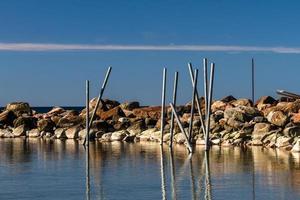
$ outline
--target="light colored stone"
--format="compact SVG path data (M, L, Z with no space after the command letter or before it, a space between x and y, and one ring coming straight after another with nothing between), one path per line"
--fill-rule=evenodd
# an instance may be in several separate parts
M16 137L25 136L26 134L26 132L25 125L21 125L21 126L16 127L18 128L14 128L12 134L13 132L14 137Z
M294 152L300 152L300 139L298 139L296 143L294 145L291 151Z
M63 128L59 128L55 130L54 135L55 133L55 138L59 139L63 139L67 138L66 134L65 133L65 129Z
M112 133L106 133L102 135L101 140L102 141L107 142L111 141L111 139Z
M28 137L33 138L39 137L40 135L40 131L37 129L31 129L28 133Z
M217 138L218 139L212 139L211 142L213 145L219 145L221 143L221 139Z
M121 130L119 131L113 132L110 139L112 140L110 141L122 141L128 134L129 136L129 132L125 130Z
M13 138L14 136L12 132L6 129L0 129L0 137L7 138Z
M79 135L80 128L77 126L73 126L75 127L68 128L65 132L66 137L69 139L77 139Z
M177 133L174 137L175 141L179 144L184 144L186 141L186 139L183 133Z
M286 124L288 117L281 111L271 111L267 116L267 120L271 123L277 126L284 126Z
M276 143L275 142L276 147L281 148L281 147L285 147L291 144L291 138L283 136L279 136L281 137L278 137Z

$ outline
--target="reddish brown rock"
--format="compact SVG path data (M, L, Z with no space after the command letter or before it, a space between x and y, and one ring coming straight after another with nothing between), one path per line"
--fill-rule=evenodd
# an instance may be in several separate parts
M293 123L300 124L300 113L297 113L293 114L293 115L291 119Z
M153 106L155 107L150 107L138 108L133 110L133 114L137 117L144 118L149 118L147 117L158 120L159 118L160 120L161 112L161 106Z
M125 116L124 112L122 110L119 106L116 107L111 109L107 111L101 113L100 117L102 120L106 120L113 119L113 118L117 120L118 118L123 117Z

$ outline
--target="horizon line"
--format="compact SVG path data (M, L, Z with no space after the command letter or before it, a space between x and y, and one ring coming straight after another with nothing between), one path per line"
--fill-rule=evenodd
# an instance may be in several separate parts
M300 47L268 46L250 46L228 45L132 45L108 44L104 45L98 44L70 44L48 43L0 43L0 51L24 51L28 52L63 51L199 51L222 52L266 52L286 54L300 54Z

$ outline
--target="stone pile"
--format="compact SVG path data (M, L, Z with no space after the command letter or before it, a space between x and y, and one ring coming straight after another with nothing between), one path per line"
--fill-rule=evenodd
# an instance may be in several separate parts
M285 99L276 100L269 96L262 97L255 103L248 99L236 99L232 96L228 96L222 99L214 101L212 106L210 142L214 145L228 146L255 145L276 148L281 148L294 151L300 151L300 100L288 101ZM7 105L4 110L0 113L0 138L12 138L21 137L59 139L76 139L81 140L86 137L85 124L86 109L84 109L80 112L72 110L66 110L60 107L55 107L47 113L38 113L30 108L29 103L19 102L15 102ZM141 107L139 102L126 102L121 104L115 100L102 100L96 114L96 119L93 121L90 133L90 139L103 142L122 141L130 142L147 141L154 141L158 142L160 139L160 120L161 110L160 106L153 106ZM194 137L192 142L199 145L204 145L204 136L201 129L200 116L196 114L194 117L193 128ZM188 128L190 117L190 103L182 106L177 106L177 111L183 124L184 128ZM168 143L170 139L170 123L171 109L167 106L167 114L166 125L164 128L164 134L163 141ZM174 143L184 144L186 139L175 122L175 128ZM96 103L96 99L91 99L90 104L91 115ZM206 113L203 98L200 98L202 113Z

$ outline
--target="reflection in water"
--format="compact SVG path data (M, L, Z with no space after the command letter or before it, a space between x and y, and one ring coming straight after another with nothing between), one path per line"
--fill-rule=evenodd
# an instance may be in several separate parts
M119 142L107 143L90 143L90 178L85 180L85 152L81 144L74 140L68 140L64 141L56 140L24 139L0 139L0 188L0 199L85 199L174 199L287 199L299 199L300 193L300 154L292 153L281 150L263 149L259 147L245 148L212 148L207 154L202 147L196 147L193 155L189 157L184 146L174 145L173 152L162 148L156 143L139 143L131 144ZM86 181L90 181L90 188L84 188ZM91 196L87 196L89 191Z
M176 185L176 178L175 173L174 158L173 152L174 151L170 150L170 169L171 177L172 197L173 200L177 200L177 196L176 191L177 190Z
M211 200L211 183L210 172L209 157L209 152L207 151L205 151L205 178L206 176L205 181L205 187L206 185L205 194L205 199L207 200Z
M162 198L164 200L166 200L166 191L165 176L164 160L164 156L163 147L161 144L160 149L160 159L161 157L160 167L161 171L160 169L161 175L161 182Z

